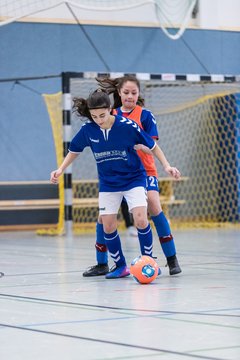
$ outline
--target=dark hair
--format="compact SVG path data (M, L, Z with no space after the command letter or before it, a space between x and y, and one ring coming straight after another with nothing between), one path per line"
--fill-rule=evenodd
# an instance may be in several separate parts
M94 109L106 108L110 108L111 106L110 99L108 93L103 89L99 88L91 93L87 99L81 98L73 98L73 112L80 116L86 117L92 121L92 118L89 110Z
M96 79L101 88L105 90L109 95L113 93L114 105L113 103L113 108L117 108L121 106L122 106L121 98L119 94L119 92L124 85L127 81L134 82L137 86L140 93L140 83L138 79L133 75L125 75L125 76L113 79L109 78L110 77L96 78ZM140 95L138 98L137 104L141 106L144 106L144 100Z

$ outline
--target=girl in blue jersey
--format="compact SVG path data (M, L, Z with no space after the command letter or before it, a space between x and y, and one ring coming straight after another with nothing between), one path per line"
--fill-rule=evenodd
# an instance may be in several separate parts
M140 84L137 78L130 75L115 79L107 78L97 79L101 87L105 89L109 94L113 94L114 100L114 113L131 119L137 122L140 127L154 139L158 140L158 134L156 122L152 113L143 107L144 101L140 96ZM146 151L141 144L142 151L137 151L140 157L147 173L147 184L148 206L148 210L155 226L163 252L166 258L170 275L175 275L182 272L177 259L174 241L169 224L164 214L160 203L158 183L158 176L156 166L152 154L146 154ZM108 264L107 250L102 232L102 222L100 217L97 224L96 251L97 265L92 266L83 273L83 276L93 276L104 275L108 270ZM178 178L179 174L169 164L163 154L163 160L162 164L166 172L171 176Z
M147 134L134 122L121 116L115 115L111 115L110 99L107 93L99 89L90 94L87 100L80 98L74 99L74 111L81 116L87 117L90 121L84 124L80 130L70 143L69 152L58 169L53 171L50 179L52 183L57 183L59 178L65 170L88 145L91 149L96 161L99 179L99 213L101 217L103 225L103 234L105 243L116 266L106 276L107 279L129 276L129 271L121 247L120 237L117 231L117 215L123 196L127 200L130 211L132 212L135 224L138 230L140 246L142 254L152 256L152 233L147 216L147 204L145 188L146 182L146 174L140 159L135 151L134 146L138 144L142 144L152 151L161 163L164 161L161 149L157 146L152 138ZM172 170L178 173L178 169Z

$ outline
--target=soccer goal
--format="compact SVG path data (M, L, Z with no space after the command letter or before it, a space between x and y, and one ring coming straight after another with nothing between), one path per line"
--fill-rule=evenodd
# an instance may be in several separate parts
M159 132L159 144L172 165L180 169L184 181L177 182L167 178L162 168L158 164L160 191L160 198L173 225L186 227L191 226L234 226L239 224L240 215L240 80L233 76L214 76L155 74L134 74L141 82L141 94L145 101L145 107L152 111L155 116ZM63 221L76 230L93 223L97 220L98 210L97 204L98 186L96 167L94 159L90 150L85 150L67 171L64 176L64 182L59 186L65 189L59 192L62 196L60 203L64 204L65 212L65 217ZM82 119L73 115L71 110L72 104L71 99L76 96L87 97L90 91L94 90L97 86L95 78L101 76L119 77L125 74L118 73L106 74L88 73L63 73L63 92L53 96L44 95L48 108L55 135L56 150L60 157L62 152L66 155L70 140L82 125ZM60 97L64 108L59 112ZM60 131L60 137L55 134ZM63 114L61 120L59 113Z

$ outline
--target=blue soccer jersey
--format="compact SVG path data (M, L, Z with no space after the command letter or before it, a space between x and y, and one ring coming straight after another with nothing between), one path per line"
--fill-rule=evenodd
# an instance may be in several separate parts
M85 147L90 146L96 161L99 179L99 191L103 192L122 191L129 190L138 186L146 186L146 174L141 161L133 147L137 144L143 144L151 149L155 146L154 140L146 133L133 121L120 116L115 116L115 121L110 129L101 129L98 125L93 122L85 123L70 143L69 151L75 153L79 153L83 151Z

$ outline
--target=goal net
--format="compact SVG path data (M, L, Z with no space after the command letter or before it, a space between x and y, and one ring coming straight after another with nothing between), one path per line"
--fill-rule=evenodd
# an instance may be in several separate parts
M159 143L171 165L179 168L185 181L171 182L171 192L167 207L167 212L173 226L183 227L222 226L239 225L240 213L240 83L233 78L221 77L215 81L207 79L202 81L193 76L192 80L186 76L179 77L143 74L139 77L141 85L141 94L145 100L145 107L152 111L155 116L159 132ZM91 150L85 150L74 163L72 168L73 190L73 198L96 198L98 195L96 166ZM98 86L93 74L90 78L88 73L76 76L70 80L70 92L72 98L76 96L86 97ZM94 223L97 219L98 211L96 207L79 208L73 206L73 222L76 229L83 224ZM79 117L71 115L72 137L80 128L82 123ZM158 162L157 165L160 179L167 176ZM58 141L56 148L62 148L62 142ZM57 117L51 121L63 121ZM161 189L163 196L165 190Z

